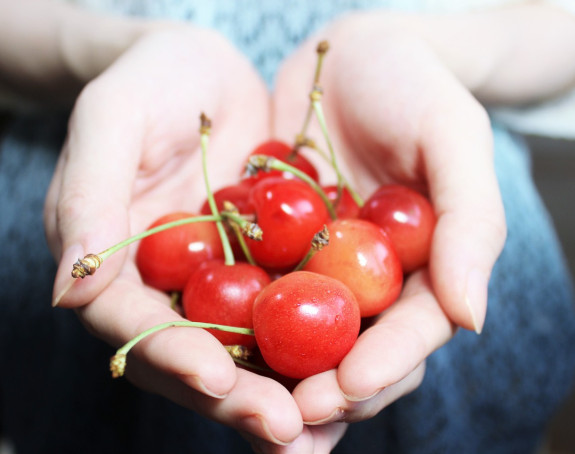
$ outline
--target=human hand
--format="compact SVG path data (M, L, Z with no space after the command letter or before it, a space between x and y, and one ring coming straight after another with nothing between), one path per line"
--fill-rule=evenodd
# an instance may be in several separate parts
M77 102L70 121L68 136L46 201L45 222L50 245L60 264L53 292L60 307L74 308L89 331L114 346L120 346L149 327L182 318L170 308L168 297L143 284L136 269L133 250L118 253L110 257L94 277L78 281L63 295L70 280L71 265L87 253L97 253L144 229L160 215L177 210L197 211L206 195L199 150L199 114L203 111L212 118L214 126L211 137L208 164L211 183L214 188L235 178L248 151L256 144L269 136L269 96L265 86L248 63L222 38L212 32L179 25L172 28L144 35L104 72L86 87ZM290 393L273 380L236 368L228 353L214 337L200 329L171 329L156 334L136 345L126 376L139 387L169 398L210 418L269 441L288 442L302 430L301 415Z
M361 194L368 195L381 184L391 182L401 183L423 191L429 195L438 217L428 267L407 277L401 298L365 331L337 369L303 380L293 392L307 426L301 436L289 447L261 446L262 452L328 452L344 434L344 424L328 424L333 421L353 422L371 417L400 396L416 388L422 380L425 358L451 338L458 326L480 332L484 323L487 304L487 285L492 268L503 246L506 231L504 213L494 170L491 130L486 112L423 40L399 27L385 14L353 14L337 22L305 45L286 62L277 79L274 109L276 135L290 141L301 128L300 120L307 106L315 57L314 48L319 40L328 39L331 49L325 59L321 82L324 92L322 103L340 166ZM320 137L317 127L310 135L315 138Z

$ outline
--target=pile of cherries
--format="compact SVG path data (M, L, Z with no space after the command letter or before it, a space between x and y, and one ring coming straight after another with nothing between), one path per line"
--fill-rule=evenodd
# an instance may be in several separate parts
M362 320L375 316L388 308L400 295L405 275L427 264L436 218L430 202L422 194L402 185L383 185L363 202L339 173L329 138L324 130L339 184L322 187L317 169L301 151L307 147L320 151L311 140L296 140L294 147L274 139L261 144L246 159L245 173L239 172L237 181L212 193L207 180L205 154L211 123L202 115L201 131L207 198L199 213L178 212L167 214L154 221L140 241L135 260L144 283L160 290L178 295L177 308L189 321L218 328L209 330L232 354L242 365L248 351L254 365L260 361L281 376L300 379L337 367L356 341ZM96 262L78 262L77 277L92 273L100 264L102 256L95 256ZM316 81L310 98L321 124L322 116L316 69ZM327 47L318 46L318 68ZM123 366L113 366L123 374ZM178 225L161 230L169 224Z
M240 228L229 218L226 233L237 261L226 264L222 242L215 222L201 222L182 225L145 238L140 243L136 259L143 281L159 290L181 292L182 313L191 321L253 329L255 336L210 329L223 345L241 345L250 350L257 350L271 369L287 377L302 378L336 367L353 345L359 333L361 319L379 314L392 304L400 295L404 275L426 264L436 217L429 201L419 193L400 185L382 186L360 206L345 187L338 191L337 185L322 188L324 197L318 195L317 188L288 171L268 169L255 171L231 185L219 189L212 195L219 214L231 208L235 215L260 227L255 239L247 238L241 248L236 233ZM304 155L283 142L272 140L262 144L252 152L252 158L271 157L303 172L319 186L319 173ZM158 219L151 227L198 215L193 213L172 213ZM206 199L200 215L211 215L210 202ZM331 202L331 216L324 196ZM313 248L314 240L324 246Z

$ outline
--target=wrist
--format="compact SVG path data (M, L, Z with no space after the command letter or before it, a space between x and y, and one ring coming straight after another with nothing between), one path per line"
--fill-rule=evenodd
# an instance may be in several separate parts
M489 8L479 11L448 14L413 14L384 11L374 14L359 13L360 30L364 32L370 29L377 40L411 41L415 45L422 45L435 55L440 63L447 69L483 104L522 104L536 102L555 96L573 88L575 84L575 63L565 59L565 55L575 52L575 20L572 15L541 2L527 3L498 8Z

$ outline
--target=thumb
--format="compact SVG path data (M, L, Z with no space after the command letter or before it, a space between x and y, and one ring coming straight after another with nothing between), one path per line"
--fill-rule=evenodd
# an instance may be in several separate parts
M483 327L487 308L487 290L491 271L504 245L506 234L505 216L493 162L493 139L487 115L481 107L468 102L470 109L464 114L460 113L452 118L442 118L440 126L432 120L426 125L434 130L433 134L424 133L429 139L426 144L429 156L435 157L427 161L430 192L438 218L433 240L429 267L434 290L444 310L453 322L460 326L480 333Z
M101 101L109 95L101 91L107 89L95 83L87 87L79 99L71 118L67 140L46 201L45 214L48 235L59 262L53 293L53 305L64 307L78 307L92 300L117 276L126 257L124 252L116 254L107 261L106 266L98 272L98 278L74 280L71 275L73 263L89 254L97 254L129 236L129 220L127 208L131 197L133 183L139 163L141 122L134 112L120 112L125 106L115 103L113 116L104 106L109 104ZM118 119L122 117L121 128Z

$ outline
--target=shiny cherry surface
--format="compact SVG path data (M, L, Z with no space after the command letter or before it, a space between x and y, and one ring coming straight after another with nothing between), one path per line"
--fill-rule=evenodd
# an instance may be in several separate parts
M186 284L191 273L206 260L223 259L223 250L217 228L213 222L201 222L175 227L147 237L140 242L136 256L136 263L142 278L145 283L157 289L165 291L181 291ZM161 217L151 224L149 228L196 215L185 212L176 212Z
M233 265L227 265L222 261L209 261L198 268L191 276L183 292L182 301L185 317L192 321L210 323L247 328L253 328L252 313L255 297L272 281L267 273L262 269L244 262L240 262ZM249 348L255 347L255 337L217 330L207 330L212 334L224 345L242 345Z
M370 222L358 219L335 220L327 226L330 234L329 245L316 253L303 269L326 275L339 280L349 287L356 297L359 305L362 317L372 316L381 312L391 305L399 296L403 282L403 275L400 262L387 235L381 228Z
M387 232L402 263L403 270L407 273L426 265L429 259L431 244L436 221L436 217L432 206L428 199L418 192L402 185L385 185L377 189L365 203L360 212L360 218L368 220L380 226Z
M254 304L253 320L256 339L263 358L272 369L285 376L300 379L335 368L352 347L359 333L360 323L359 309L353 293L342 283L332 278L314 273L300 271L288 274L268 285L258 296Z
M256 262L265 268L276 269L282 269L296 265L307 253L314 235L323 228L328 219L328 214L325 204L319 195L308 185L299 180L289 180L279 177L271 177L259 181L251 190L249 200L255 210L257 223L263 231L263 241L248 240L248 245Z

